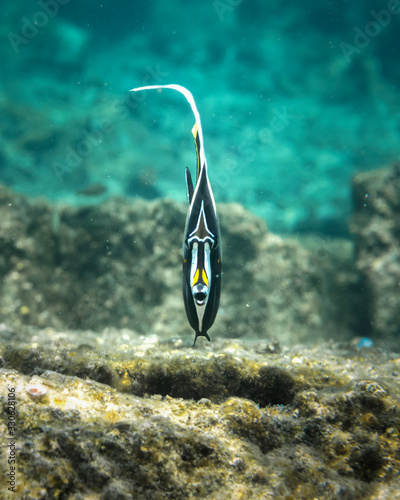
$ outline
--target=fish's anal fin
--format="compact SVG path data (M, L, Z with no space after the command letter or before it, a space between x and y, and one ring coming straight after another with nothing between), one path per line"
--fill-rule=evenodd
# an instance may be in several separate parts
M186 166L185 173L186 182L187 192L187 198L190 205L191 202L193 197L194 189L192 180L189 168L187 167Z

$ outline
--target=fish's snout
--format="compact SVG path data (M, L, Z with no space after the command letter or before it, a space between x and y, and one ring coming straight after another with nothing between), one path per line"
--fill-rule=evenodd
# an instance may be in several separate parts
M209 290L207 286L203 284L198 284L192 287L192 291L193 297L196 303L196 305L200 306L205 305L208 297Z

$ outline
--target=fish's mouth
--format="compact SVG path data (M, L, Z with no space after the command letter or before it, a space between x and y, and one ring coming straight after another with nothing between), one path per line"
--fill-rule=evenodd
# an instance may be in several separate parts
M208 291L209 293L208 287L202 284L197 284L199 285L195 285L192 289L192 294L197 306L203 306L206 304L208 297Z

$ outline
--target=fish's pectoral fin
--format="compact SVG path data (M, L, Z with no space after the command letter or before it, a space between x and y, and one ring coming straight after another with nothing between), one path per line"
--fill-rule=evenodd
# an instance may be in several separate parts
M194 189L192 180L190 172L190 171L187 166L185 172L185 173L187 192L187 198L190 205L191 202L193 197Z

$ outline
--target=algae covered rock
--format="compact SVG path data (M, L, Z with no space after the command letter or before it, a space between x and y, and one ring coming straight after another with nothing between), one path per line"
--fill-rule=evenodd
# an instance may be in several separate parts
M9 436L8 426L10 393L15 394L16 424L13 440L16 452L15 494L20 498L184 499L189 498L278 498L361 499L396 498L399 487L400 453L398 447L400 427L398 373L400 362L398 355L378 350L356 350L350 345L321 345L312 349L283 348L281 352L267 353L262 345L251 346L237 341L218 341L204 349L183 348L182 343L148 342L132 337L130 345L120 344L111 350L78 343L80 335L72 333L68 343L63 340L63 332L36 331L36 343L2 343L0 349L3 366L0 370L1 423L0 436L4 443ZM1 453L2 474L7 472L8 449L3 445ZM1 497L8 498L7 483L1 482Z
M352 229L356 239L356 265L363 279L364 291L365 314L368 315L370 334L375 337L391 339L398 344L400 336L400 163L393 167L360 174L355 177L353 184L353 195L355 207L355 213L352 223Z

